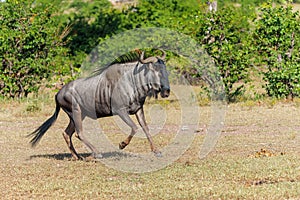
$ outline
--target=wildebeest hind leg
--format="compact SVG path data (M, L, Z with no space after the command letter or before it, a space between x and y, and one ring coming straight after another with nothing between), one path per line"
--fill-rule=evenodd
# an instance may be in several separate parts
M85 117L82 117L81 110L79 105L74 105L73 108L73 117L75 128L77 135L75 136L82 141L92 152L92 155L90 155L94 158L101 158L102 156L98 151L85 137L83 133L82 123L82 119Z
M64 133L63 134L65 140L71 152L72 156L75 160L79 160L77 159L81 158L76 151L73 145L72 140L72 136L75 131L75 127L73 122L72 121L71 119L67 128L66 128Z

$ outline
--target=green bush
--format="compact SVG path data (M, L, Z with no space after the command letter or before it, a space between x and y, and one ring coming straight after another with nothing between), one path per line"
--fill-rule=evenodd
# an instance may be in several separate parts
M92 49L96 47L101 39L109 37L118 32L120 24L120 12L112 8L112 6L108 0L87 1L77 0L73 0L64 9L68 11L61 15L62 20L65 25L70 27L70 32L65 39L66 43L66 47L68 47L72 56L82 56L81 59L92 51Z
M231 102L236 100L244 91L244 85L248 80L248 69L250 65L249 42L248 43L249 38L250 26L248 22L248 17L242 16L238 9L225 8L213 13L207 13L199 12L196 14L190 16L189 19L184 19L184 21L189 21L189 22L182 31L196 39L203 47L213 59L218 69L224 85L227 98L227 100Z
M197 0L181 1L183 0L140 0L137 5L128 9L123 10L122 16L122 27L126 30L135 28L152 27L163 27L172 28L176 27L177 22L184 16L197 11L200 7L198 6L200 5Z
M274 7L271 5L266 5L260 9L261 14L256 23L256 28L254 31L254 42L253 46L256 48L259 58L260 64L265 65L267 69L261 69L266 83L265 87L268 95L273 97L282 98L292 98L300 95L300 65L299 61L300 53L300 24L298 12L293 12L291 7L286 7L282 6Z
M26 1L8 0L5 2L0 3L0 26L1 24L0 34L0 95L10 97L26 97L29 93L38 91L40 84L47 81L55 75L62 75L70 72L68 59L61 59L61 57L66 56L68 51L62 45L62 36L57 27L57 23L53 15L57 8L50 4L42 4L42 6L34 1Z

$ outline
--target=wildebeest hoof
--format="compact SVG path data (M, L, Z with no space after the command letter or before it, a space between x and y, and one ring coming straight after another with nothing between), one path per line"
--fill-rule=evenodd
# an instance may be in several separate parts
M68 160L73 161L77 161L81 159L81 157L75 157L73 156Z
M154 151L154 155L157 157L162 157L162 153L159 151Z
M121 150L125 148L127 145L124 141L119 144L119 149L121 149Z
M85 159L81 156L77 155L78 156L72 156L70 160L73 161L81 161Z
M84 160L84 161L89 162L94 161L96 159L94 157L90 155L91 156L86 157Z
M95 161L99 159L103 158L102 154L99 153L95 154L97 153L92 153L91 155L85 158L85 161L89 162L90 161Z

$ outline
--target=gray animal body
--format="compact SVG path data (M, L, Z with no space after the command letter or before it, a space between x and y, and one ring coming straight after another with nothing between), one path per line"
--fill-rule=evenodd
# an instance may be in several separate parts
M87 78L77 79L64 86L55 96L56 104L56 109L54 114L38 128L28 136L34 137L30 141L33 147L38 143L47 130L53 125L57 118L59 112L61 107L66 112L70 119L69 123L63 134L65 140L71 152L73 158L77 160L81 158L76 151L72 142L72 135L76 132L75 136L83 142L92 152L92 157L97 158L101 157L100 153L86 138L83 132L82 121L86 116L94 119L116 115L118 115L127 125L131 127L131 133L126 139L119 144L119 148L122 149L128 145L138 129L137 125L133 121L129 115L135 115L147 138L150 144L151 149L157 156L161 155L159 151L154 145L145 120L143 106L147 96L153 96L157 97L158 92L164 98L168 97L170 93L170 89L167 71L164 63L165 53L163 50L163 56L152 57L144 59L144 53L142 53L138 61L132 62L114 64L105 68L97 75Z

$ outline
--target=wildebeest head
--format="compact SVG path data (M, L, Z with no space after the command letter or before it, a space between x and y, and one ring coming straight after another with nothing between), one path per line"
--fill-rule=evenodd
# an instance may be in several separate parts
M168 78L168 74L164 61L166 54L163 50L160 51L164 52L162 56L151 57L144 59L144 53L143 51L140 57L140 62L146 64L147 64L147 68L145 72L145 76L147 77L149 85L151 86L151 91L149 95L154 97L157 98L157 93L158 95L159 91L162 98L166 98L169 96L170 92L170 87Z

